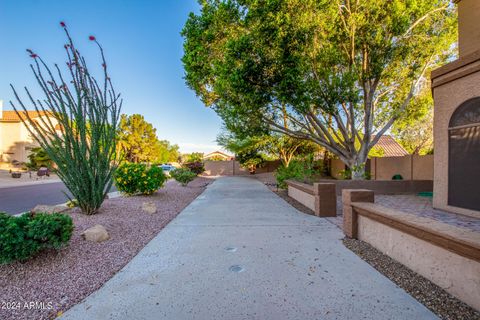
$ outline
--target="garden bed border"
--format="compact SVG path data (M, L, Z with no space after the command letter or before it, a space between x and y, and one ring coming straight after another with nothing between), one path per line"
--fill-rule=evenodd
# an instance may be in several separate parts
M323 183L333 183L336 187L336 194L341 197L343 189L366 189L371 190L380 195L401 194L415 194L421 192L433 192L433 180L343 180L323 179L316 182Z
M374 193L370 190L352 190L346 189L342 192L344 232L347 237L365 241L382 252L438 285L451 294L476 309L480 311L480 276L480 234L425 217L421 217L394 209L381 206L374 203Z
M286 180L288 191L288 196L294 199L315 212L315 215L321 217L336 217L336 203L335 184L329 183L315 183L312 185L291 180Z

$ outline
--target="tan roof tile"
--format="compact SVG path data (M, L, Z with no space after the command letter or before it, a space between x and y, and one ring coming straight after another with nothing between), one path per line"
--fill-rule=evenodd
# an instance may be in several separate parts
M27 113L30 118L34 118L42 116L46 114L47 114L47 112L39 111L41 112L33 111L26 111L28 112L23 111L19 112L21 117L20 119L19 115L16 112L12 110L7 110L9 111L3 111L0 118L0 121L5 121L20 122L22 118L23 119L27 119Z
M375 147L382 149L384 152L384 157L391 157L404 156L409 154L392 136L388 135L384 135L382 136L381 136Z

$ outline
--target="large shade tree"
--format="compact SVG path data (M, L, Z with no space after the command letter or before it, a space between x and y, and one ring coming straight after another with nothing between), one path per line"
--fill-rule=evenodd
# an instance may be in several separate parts
M313 141L338 157L352 169L354 180L364 177L364 164L370 150L410 104L412 99L425 83L425 76L430 69L450 58L456 33L456 16L454 6L447 0L220 0L202 0L200 14L190 14L182 33L185 39L183 61L186 73L185 80L207 106L211 106L223 119L229 131L250 135L271 130L298 138Z

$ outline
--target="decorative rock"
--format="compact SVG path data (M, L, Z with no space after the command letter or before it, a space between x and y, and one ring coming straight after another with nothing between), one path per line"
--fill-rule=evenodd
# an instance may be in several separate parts
M153 214L157 212L157 208L155 203L153 202L144 202L142 205L142 210L147 213Z
M31 211L31 212L36 213L60 213L65 211L69 209L67 206L63 205L57 205L53 206L45 205L36 205Z
M85 240L90 241L97 242L101 242L105 241L109 239L109 235L106 229L101 225L94 225L96 226L87 229L81 234Z
M111 192L107 194L106 199L112 199L117 198L122 196L121 192L117 191L115 192Z

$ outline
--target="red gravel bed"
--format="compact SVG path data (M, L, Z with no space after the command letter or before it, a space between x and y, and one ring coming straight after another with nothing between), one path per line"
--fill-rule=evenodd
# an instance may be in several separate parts
M151 196L138 196L106 200L98 214L91 216L82 215L76 207L69 212L74 222L75 228L69 246L58 251L52 250L46 251L24 263L15 263L7 265L0 265L0 319L51 319L78 303L100 287L131 260L151 239L205 189L213 180L205 178L198 178L186 187L182 187L176 181L169 181L166 186ZM97 224L102 224L108 231L111 239L102 243L86 242L80 235L84 230ZM146 213L141 210L142 202L153 201L157 207L157 214Z

